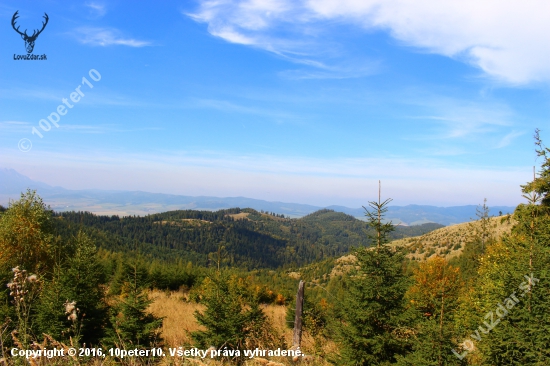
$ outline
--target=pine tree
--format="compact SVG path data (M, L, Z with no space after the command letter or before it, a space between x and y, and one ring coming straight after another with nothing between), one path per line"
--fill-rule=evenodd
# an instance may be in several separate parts
M475 301L480 304L474 315L493 313L494 320L486 323L479 317L478 323L481 328L473 329L470 333L478 330L483 339L475 344L481 352L483 358L488 364L511 365L543 365L550 357L550 238L550 213L543 206L533 205L520 205L515 211L513 217L516 222L511 234L504 236L500 242L490 246L481 261L475 295Z
M147 293L147 283L143 280L147 278L147 270L136 261L132 261L123 265L125 280L122 285L121 293L111 311L111 319L112 328L108 330L108 336L104 343L117 346L145 348L161 344L160 332L163 323L163 319L157 317L152 314L147 312L147 308L152 302Z
M395 362L397 356L405 353L409 348L407 337L407 323L402 316L404 309L403 299L407 286L407 280L403 273L403 264L404 258L402 253L389 249L385 244L389 241L388 234L394 229L391 223L383 223L384 215L387 210L387 205L392 199L381 202L379 191L379 202L369 202L370 206L375 211L369 211L365 208L369 224L375 231L373 238L376 244L375 248L360 248L354 253L356 260L356 269L352 270L344 281L345 296L335 305L335 313L337 321L335 325L338 338L341 344L341 358L338 362L342 364L353 365L382 365Z
M380 250L381 246L389 242L389 233L395 230L395 226L390 222L384 223L383 221L384 217L388 210L387 206L392 200L390 197L383 202L381 202L381 183L379 180L379 189L378 202L374 201L369 201L369 207L373 210L371 211L364 206L363 205L369 226L374 229L375 235L370 235L369 238L375 242L377 250Z
M515 210L512 218L515 223L510 234L503 236L501 240L489 246L485 254L481 257L477 280L472 297L473 301L466 305L472 319L477 319L477 329L471 329L469 334L475 334L481 340L473 342L480 354L473 353L470 357L479 359L486 364L509 365L546 365L550 359L550 211L548 180L550 176L550 157L549 150L543 146L537 129L535 135L536 153L544 158L539 176L522 187L529 204L520 204Z
M487 199L484 199L484 203L476 208L476 215L478 219L468 224L469 235L465 236L467 240L460 256L453 258L450 263L459 267L463 279L470 282L474 281L479 267L480 259L488 246L495 242L491 226L496 224L491 222L491 218L489 215L489 208L487 205Z
M541 169L538 177L534 177L534 180L521 187L524 194L529 194L529 197L523 196L529 199L533 199L532 203L536 203L540 200L541 205L546 206L550 206L550 148L548 148L544 145L540 136L540 130L536 128L534 137L536 146L535 151L538 157L542 157L544 160L541 165Z
M201 302L207 307L203 312L195 311L195 317L198 323L207 329L193 332L192 336L197 346L205 349L213 346L217 349L224 348L235 350L253 349L258 346L256 338L268 324L266 317L256 301L251 301L244 284L237 277L230 277L221 271L214 275L205 279L203 284L204 290L204 296Z
M487 244L492 238L492 234L490 229L491 223L489 214L490 210L487 204L487 200L485 197L483 204L476 208L476 215L478 218L477 225L470 225L470 227L475 233L476 238L479 243L481 247L480 253L483 253Z
M41 333L49 334L58 340L67 340L70 336L74 341L90 345L98 345L101 338L103 337L107 321L108 309L103 288L104 278L103 270L97 259L97 251L94 243L84 232L80 232L66 248L71 249L62 263L58 265L51 280L45 283L38 307L37 316L37 325ZM74 304L68 307L67 304Z

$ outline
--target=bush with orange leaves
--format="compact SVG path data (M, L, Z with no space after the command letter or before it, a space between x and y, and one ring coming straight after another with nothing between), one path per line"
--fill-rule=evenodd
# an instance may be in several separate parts
M285 297L281 294L277 294L275 301L275 304L280 305L285 305L286 301Z
M460 269L452 266L443 258L435 256L420 264L419 268L414 271L414 283L409 289L406 295L412 305L427 317L435 316L444 316L444 309L456 304L461 284L460 277Z
M445 259L436 256L420 264L419 268L414 271L414 283L406 293L406 298L410 303L409 311L412 328L402 328L403 335L411 339L412 350L408 354L397 357L399 366L426 365L460 365L464 363L451 353L451 349L456 348L459 335L454 324L454 317L458 309L458 301L461 282L459 269L449 265Z

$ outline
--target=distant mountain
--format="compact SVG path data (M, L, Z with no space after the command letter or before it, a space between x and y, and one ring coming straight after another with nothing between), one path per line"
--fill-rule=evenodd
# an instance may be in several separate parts
M52 187L44 183L34 181L27 177L19 173L13 169L0 168L0 195L18 195L28 187L35 189L45 190L52 189Z
M29 188L35 189L44 200L54 211L89 211L97 214L126 216L131 215L144 215L182 209L205 210L213 211L237 207L244 208L251 208L259 211L272 212L296 218L302 217L324 208L345 213L359 219L364 219L364 208L352 208L341 206L322 207L304 204L295 203L273 202L243 197L186 196L135 191L85 190L70 190L60 187L53 187L41 182L34 181L12 169L0 169L0 204L7 205L9 199L18 199L20 194ZM415 225L432 222L447 225L466 222L476 217L476 205L444 207L413 205L389 207L387 218L396 224ZM498 215L499 211L504 214L513 212L514 207L498 206L491 208L491 215Z
M324 209L298 219L289 219L274 215L262 213L252 209L234 209L211 211L184 210L172 211L140 217L101 216L88 213L65 212L56 214L54 222L56 235L63 237L75 237L81 229L104 249L115 252L138 251L149 258L172 261L176 258L184 263L190 261L195 265L205 266L214 264L217 251L223 248L223 264L251 269L269 268L294 267L345 254L353 247L366 246L370 244L369 234L373 235L373 230L364 222L343 213ZM417 226L399 226L389 235L393 239L399 239L422 235L443 226L431 223Z

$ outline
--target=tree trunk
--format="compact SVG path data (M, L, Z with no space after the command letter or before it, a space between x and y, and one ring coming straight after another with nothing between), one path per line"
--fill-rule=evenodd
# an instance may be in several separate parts
M296 298L296 305L294 326L293 339L293 348L296 349L300 347L302 334L302 315L303 311L304 289L304 282L302 279L299 283L298 290Z

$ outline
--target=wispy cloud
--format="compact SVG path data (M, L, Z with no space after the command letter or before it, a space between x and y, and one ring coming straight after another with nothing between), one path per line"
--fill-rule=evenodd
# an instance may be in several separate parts
M75 124L61 123L57 130L61 132L65 131L66 132L86 134L96 134L117 133L121 133L143 131L156 131L161 130L164 128L156 127L124 128L119 125L109 124L87 125L81 124ZM32 126L36 127L36 124L23 121L0 121L0 131L5 135L13 133L31 133Z
M43 88L44 89L39 89L35 87L14 87L10 89L0 89L0 96L4 99L18 99L31 100L35 99L55 101L59 101L63 96L63 95L59 90L55 90Z
M103 17L106 13L106 8L105 4L101 4L96 2L90 2L85 4L85 6L89 8L93 16L98 17Z
M162 128L157 127L135 128L121 128L117 125L87 125L71 124L67 124L60 127L60 130L65 130L71 132L89 134L121 133L141 131L145 131L162 130Z
M208 99L193 99L191 103L187 105L192 108L201 108L216 109L224 112L257 115L279 119L289 120L298 118L298 117L290 113L278 110L269 109L258 107L252 107L238 104L224 100Z
M117 29L110 28L82 27L76 29L74 32L74 36L80 43L95 46L102 46L102 47L119 45L133 47L139 47L152 46L151 42L124 37Z
M175 102L171 104L163 103L155 103L145 98L130 94L124 94L117 91L108 90L104 90L101 94L89 93L79 102L79 105L101 105L110 106L133 107L140 107L147 108L151 107L172 108L181 108L181 105ZM58 84L55 89L50 87L40 87L33 85L28 87L22 86L10 89L0 89L0 98L11 100L22 100L27 102L32 101L52 101L51 109L61 103L63 98L67 98L71 91L69 87L61 88Z
M377 61L367 60L362 62L358 61L350 63L350 62L331 65L326 65L319 62L311 62L306 64L313 67L299 69L287 70L279 73L280 76L290 79L343 79L363 77L379 73L382 68L381 62ZM300 61L297 63L305 63Z
M509 146L512 142L516 138L525 134L525 132L512 131L506 135L496 144L495 148L499 149L502 148Z
M432 134L426 133L427 129L423 128L424 133L420 136L416 136L415 139L426 140L459 140L463 141L483 139L486 135L510 129L513 124L514 112L505 104L488 100L474 101L441 96L423 95L422 98L414 97L403 102L414 106L427 113L409 117L413 120L426 121L434 125Z
M27 122L19 121L4 121L0 122L0 130L4 133L14 133L29 132L30 126L31 125Z
M237 1L219 0L217 1L201 1L197 11L183 14L196 21L208 24L208 30L212 35L233 43L257 48L270 52L293 63L304 65L310 69L289 70L280 74L285 78L298 79L318 79L353 78L371 75L378 72L377 60L364 60L356 65L348 64L343 66L341 60L346 51L341 44L327 40L327 33L322 25L312 22L313 13L304 5L283 0L247 1Z
M550 10L550 3L544 0L535 0L527 3L519 0L508 0L505 7L500 0L487 0L483 2L472 0L437 2L430 0L409 1L405 0L344 0L340 1L326 0L200 0L196 11L186 14L196 21L206 23L211 34L229 42L261 48L282 55L307 55L311 58L335 47L327 47L326 32L343 24L368 32L374 29L386 31L405 45L464 61L478 67L487 75L507 83L518 84L541 81L550 82L550 44L547 36L550 32L550 26L547 15Z
M213 35L234 43L254 46L277 53L283 54L287 53L294 54L298 53L305 54L308 42L303 37L294 39L290 37L279 37L273 34L274 28L280 27L281 23L285 23L287 30L291 32L293 23L300 28L300 22L293 22L297 7L285 1L276 0L256 1L240 1L234 2L227 0L218 0L216 1L201 1L198 11L184 14L199 22L207 23L209 32Z

